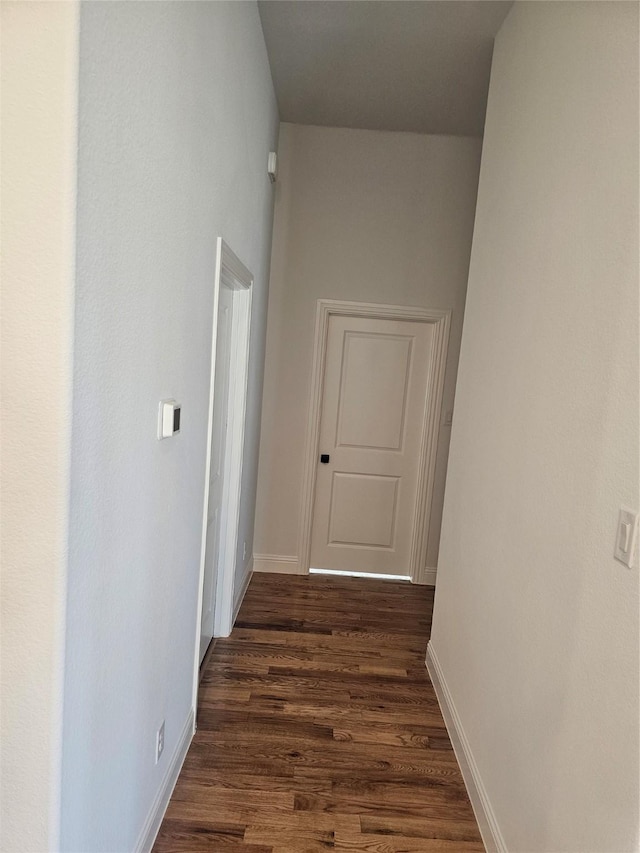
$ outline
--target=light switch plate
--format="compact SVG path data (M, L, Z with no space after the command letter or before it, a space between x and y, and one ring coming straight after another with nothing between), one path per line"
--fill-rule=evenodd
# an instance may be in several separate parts
M638 513L625 507L621 507L619 513L615 544L614 556L618 560L630 568L634 566L637 547L638 521Z

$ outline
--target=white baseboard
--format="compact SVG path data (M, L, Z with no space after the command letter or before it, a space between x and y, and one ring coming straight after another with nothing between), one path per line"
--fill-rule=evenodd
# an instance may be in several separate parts
M298 557L292 556L270 555L260 555L256 554L254 557L254 572L261 572L279 573L290 574L308 574L300 570Z
M427 649L426 666L435 690L445 722L463 777L487 853L509 853L499 828L496 818L470 747L434 649L430 641Z
M437 568L433 567L426 567L423 571L423 584L429 586L435 586L436 584Z
M166 773L146 819L134 849L135 853L150 853L154 844L192 739L195 731L194 720L194 711L191 709L179 739L175 750L168 765Z
M244 578L241 587L235 597L233 615L233 621L234 625L252 576L254 569L254 558L251 557L247 565Z
M417 585L434 586L436 585L437 568L434 567L424 566L416 578L412 582Z

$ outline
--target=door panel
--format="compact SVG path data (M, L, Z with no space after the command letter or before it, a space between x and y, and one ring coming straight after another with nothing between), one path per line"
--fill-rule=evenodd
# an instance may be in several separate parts
M221 541L221 532L224 528L226 443L229 408L229 387L232 337L233 293L231 289L221 284L219 293L214 390L214 400L211 445L209 491L203 591L200 649L201 661L213 636L217 576L220 557L224 545Z
M329 544L336 545L379 547L389 548L393 546L396 523L396 512L399 478L379 475L334 472L329 511Z
M344 336L340 390L338 405L337 431L336 446L369 447L386 450L401 450L412 343L412 337L346 332ZM365 374L369 381L361 382ZM385 406L380 405L381 400L385 400Z
M431 355L432 325L427 323L332 316L329 325L324 373L320 437L320 453L329 455L329 464L318 463L312 532L311 567L318 568L401 575L409 575L411 537L416 506L419 449L425 415Z

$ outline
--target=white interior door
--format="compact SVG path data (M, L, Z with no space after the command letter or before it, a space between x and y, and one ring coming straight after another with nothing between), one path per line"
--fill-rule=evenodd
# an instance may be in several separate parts
M214 621L217 579L221 556L225 554L224 532L226 528L225 512L227 504L226 497L227 441L229 413L231 358L233 321L233 291L222 282L219 291L215 369L213 417L212 421L209 487L203 589L200 647L201 662L214 633Z
M311 568L403 576L409 576L411 537L416 509L420 443L426 407L433 329L430 323L357 317L330 316L324 373L320 433L320 442L311 541Z

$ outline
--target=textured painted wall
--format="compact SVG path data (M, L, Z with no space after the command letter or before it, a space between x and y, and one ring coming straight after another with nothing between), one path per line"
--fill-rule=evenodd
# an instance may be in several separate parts
M451 309L452 323L442 417L452 408L476 198L481 141L477 139L282 124L280 142L280 171L277 187L260 465L255 554L297 556L299 521L316 303L321 298ZM432 512L426 564L436 566L450 427L441 426Z
M613 559L619 505L638 506L638 4L611 2L517 2L497 38L490 89L446 492L432 642L507 847L513 853L636 851L638 847L638 573Z
M58 850L63 650L71 421L71 338L73 313L78 33L78 3L1 3L2 177L1 183L2 279L2 493L2 579L0 599L1 694L0 717L0 848L4 851Z
M266 173L267 153L277 145L277 111L257 8L254 3L90 2L82 5L80 38L78 232L70 541L63 770L63 849L69 851L123 851L133 849L191 709L204 482L216 237L221 235L255 276L238 572L241 583L243 540L251 556L273 202L273 190ZM182 403L181 434L160 443L156 437L158 402L172 396ZM166 720L166 741L162 760L155 766L155 730Z

